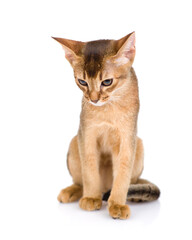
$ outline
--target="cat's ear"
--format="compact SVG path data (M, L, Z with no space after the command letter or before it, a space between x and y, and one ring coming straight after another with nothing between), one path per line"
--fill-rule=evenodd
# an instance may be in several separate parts
M113 57L113 61L118 65L123 65L128 63L132 64L135 56L135 32L133 32L116 41L116 46L117 52L115 56Z
M65 52L65 56L68 61L69 61L71 65L73 65L77 62L80 57L84 43L82 42L66 39L62 38L58 38L52 37L54 39L59 42L62 46Z

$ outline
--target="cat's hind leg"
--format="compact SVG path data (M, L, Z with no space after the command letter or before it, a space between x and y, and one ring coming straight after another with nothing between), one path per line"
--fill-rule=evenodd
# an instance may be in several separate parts
M72 140L69 147L67 158L67 163L68 169L73 179L74 184L66 188L61 190L57 198L59 202L66 203L76 201L80 199L82 197L83 193L82 180L81 169L79 153L78 148L77 136L75 136Z
M127 199L129 201L139 202L148 201L152 201L158 199L160 195L160 191L158 187L154 184L146 180L140 178L140 176L143 170L143 166L144 150L142 140L139 138L137 138L137 144L135 160L133 170L131 182L131 184L129 188Z
M66 203L67 203L71 202L76 201L81 198L82 194L82 186L75 184L72 185L64 189L62 189L57 198L59 202Z

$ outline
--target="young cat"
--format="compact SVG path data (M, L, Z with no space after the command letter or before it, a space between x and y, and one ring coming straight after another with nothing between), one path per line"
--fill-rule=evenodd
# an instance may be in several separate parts
M158 187L146 180L140 179L143 168L143 147L142 140L137 137L137 121L139 106L138 85L136 76L132 66L135 55L135 33L133 32L124 37L119 40L102 40L87 42L82 42L59 38L53 38L62 45L65 51L65 57L70 63L73 69L76 83L83 92L82 107L80 118L80 124L78 134L71 141L67 157L68 168L73 180L74 184L62 190L58 196L58 200L63 203L71 202L80 199L79 204L82 209L90 211L100 209L102 204L102 200L108 200L108 207L109 213L113 218L126 219L130 216L130 210L125 200L140 201L149 201L157 199L160 194Z

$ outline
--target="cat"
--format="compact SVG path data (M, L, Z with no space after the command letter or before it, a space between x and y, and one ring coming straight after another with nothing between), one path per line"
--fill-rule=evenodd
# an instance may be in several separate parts
M73 184L62 190L58 196L58 200L63 203L71 202L79 200L79 205L82 209L90 211L100 209L102 205L102 200L108 201L108 210L111 217L117 219L126 219L130 217L130 209L126 202L127 200L134 201L151 201L157 199L160 194L159 188L146 180L140 178L143 168L143 163L144 153L142 140L137 135L137 121L139 109L139 105L138 84L136 75L132 66L135 55L135 31L118 40L100 40L87 42L83 42L60 38L52 37L61 44L65 52L65 56L73 68L76 85L83 91L82 108L80 119L80 125L77 135L71 141L68 152L67 159L68 169L73 179Z

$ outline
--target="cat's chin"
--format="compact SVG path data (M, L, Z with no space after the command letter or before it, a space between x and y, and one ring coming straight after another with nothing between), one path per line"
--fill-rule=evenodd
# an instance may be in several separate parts
M88 102L91 103L93 105L98 107L101 106L105 105L107 102L103 102L97 101L99 102L95 103L91 101Z

